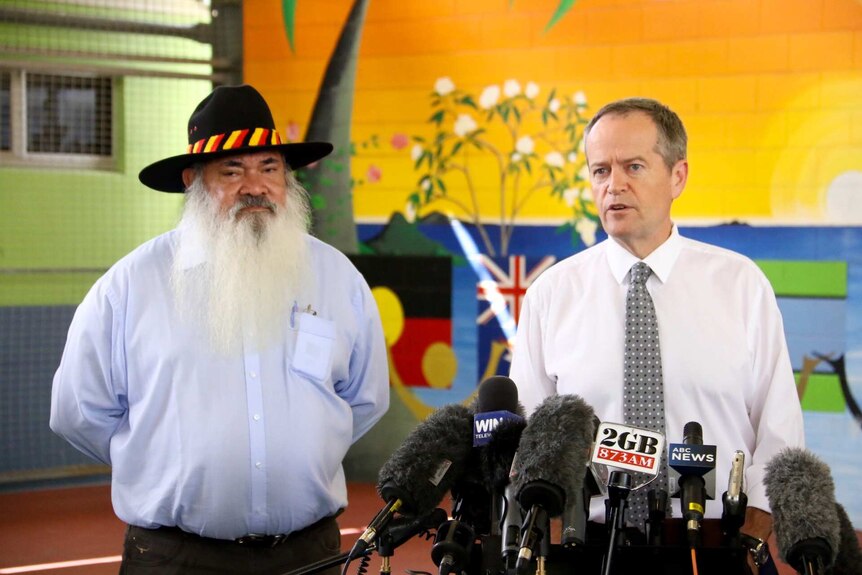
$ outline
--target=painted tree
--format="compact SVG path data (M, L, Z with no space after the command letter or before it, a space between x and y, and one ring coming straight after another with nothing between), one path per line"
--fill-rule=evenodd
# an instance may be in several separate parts
M327 65L317 96L305 137L306 141L327 141L333 143L334 152L313 168L301 171L301 180L310 192L313 211L312 233L345 253L355 253L359 250L354 215L350 167L352 110L356 71L361 35L369 0L355 0L352 6ZM283 0L283 12L288 38L293 49L293 28L296 0Z
M354 218L350 163L351 149L350 131L355 80L361 34L369 0L355 0L330 58L318 93L305 139L329 141L336 147L333 154L313 169L302 170L301 179L311 194L314 217L312 228L314 235L346 253L357 253L358 242ZM291 50L295 51L294 41L297 0L282 0L282 12L285 29ZM573 7L575 0L561 0L545 28L546 32Z

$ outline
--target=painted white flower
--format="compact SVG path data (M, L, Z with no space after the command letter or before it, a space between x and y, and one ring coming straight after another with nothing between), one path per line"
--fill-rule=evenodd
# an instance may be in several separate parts
M515 153L512 153L510 158L513 163L521 162L522 158L522 154L518 152L513 152Z
M416 162L423 153L423 147L419 144L414 144L411 150L411 157L412 161Z
M566 157L568 162L570 163L574 163L575 162L577 158L577 154L574 152L569 152Z
M583 187L581 190L581 197L583 201L587 202L591 202L593 199L592 194L591 187Z
M535 98L539 93L540 89L537 83L531 81L527 83L525 90L525 94L527 98L531 100Z
M406 220L411 223L415 221L416 215L416 208L413 202L408 202L404 209L405 215Z
M517 80L511 79L504 82L503 93L507 98L511 98L516 96L521 93L521 88L520 84Z
M580 169L578 173L579 178L584 181L589 181L589 168L588 166L585 162L584 164Z
M425 177L421 180L420 185L423 191L430 191L430 190L432 186L431 180L429 177Z
M467 114L459 114L454 125L453 132L459 137L463 137L477 129L478 125L471 115Z
M437 94L441 96L444 96L450 93L455 89L455 85L449 77L442 77L437 79L435 83L434 89Z
M579 234L582 240L586 246L592 246L596 241L597 222L589 218L580 218L575 226L576 230Z
M581 106L586 106L587 100L585 93L583 91L579 91L573 95L573 101L576 105Z
M554 98L548 103L548 108L552 113L556 113L560 108L561 104L559 100L560 99Z
M575 202L580 196L579 189L575 188L568 188L564 191L563 196L564 200L567 206L573 207Z
M485 109L489 109L496 105L500 95L500 87L496 85L492 85L485 88L480 96L479 101L480 108Z
M546 164L549 166L557 168L561 168L565 165L565 160L561 153L554 151L547 154L544 159Z
M533 140L531 136L525 135L518 139L515 146L516 151L522 154L527 155L533 153L535 145Z

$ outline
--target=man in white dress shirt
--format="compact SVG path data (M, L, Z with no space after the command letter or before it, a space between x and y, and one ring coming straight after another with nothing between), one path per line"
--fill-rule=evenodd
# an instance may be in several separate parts
M633 264L643 261L653 270L646 284L655 306L659 334L667 442L681 443L685 422L696 421L702 424L704 443L718 446L716 477L726 481L735 449L745 453L745 488L749 503L742 532L765 541L773 528L763 482L765 464L784 447L803 445L802 415L776 298L767 278L750 259L725 249L683 238L670 217L672 202L682 194L688 175L685 129L677 114L656 100L631 98L608 104L595 115L585 130L586 153L594 201L608 239L553 266L535 281L527 292L520 317L510 375L518 386L520 399L529 413L552 393L572 393L585 398L602 421L623 423L623 357L626 296ZM722 511L721 500L707 502L705 518L718 518ZM591 518L603 520L602 499L594 498Z

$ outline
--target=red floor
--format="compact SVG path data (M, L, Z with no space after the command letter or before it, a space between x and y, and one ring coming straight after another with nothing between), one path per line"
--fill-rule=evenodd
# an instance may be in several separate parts
M100 486L42 490L0 494L0 575L16 573L66 575L104 575L117 573L125 526L114 516L110 503L109 486ZM356 529L359 533L383 505L371 484L354 484L349 485L350 506L339 519L342 529ZM430 559L431 542L414 538L397 549L391 561L391 572L395 575L402 575L408 570L436 574L438 570ZM98 558L108 558L108 562L74 567L47 566L35 569L31 566L78 560L91 560ZM380 571L380 558L374 554L368 567L368 573L372 575ZM349 550L358 535L354 533L343 535L343 551ZM795 571L783 564L779 564L780 575L793 575ZM774 551L776 543L773 536L771 544ZM356 573L352 565L348 573Z
M125 525L112 514L109 486L94 486L0 494L0 575L15 573L63 575L115 575L118 570ZM342 529L363 529L383 504L371 484L350 484L349 489L350 506L339 519ZM402 574L409 569L436 573L437 569L430 558L431 542L414 538L397 549L391 560L392 574ZM117 561L73 567L19 570L14 568L69 561L116 557ZM380 571L380 558L373 554L368 569L369 575ZM344 551L348 551L359 535L347 534L342 537ZM356 573L352 564L348 573Z

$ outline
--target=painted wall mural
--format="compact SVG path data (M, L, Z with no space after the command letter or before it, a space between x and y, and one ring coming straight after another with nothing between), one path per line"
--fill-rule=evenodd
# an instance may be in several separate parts
M381 445L393 447L408 429L439 404L470 400L478 382L491 373L506 373L520 297L531 281L555 262L603 239L583 168L582 129L594 111L609 100L640 94L664 101L682 116L689 134L690 178L685 192L674 206L674 217L686 235L736 250L754 259L771 280L779 299L804 411L808 446L831 465L841 501L856 524L862 524L862 412L862 86L862 3L855 0L677 0L582 0L578 2L331 0L324 2L245 0L245 77L273 102L276 121L294 139L318 137L336 142L336 152L303 175L315 201L317 234L357 257L359 267L368 273L383 314L393 369L393 410L358 449L365 457ZM374 261L405 261L406 275L391 275L398 266Z

